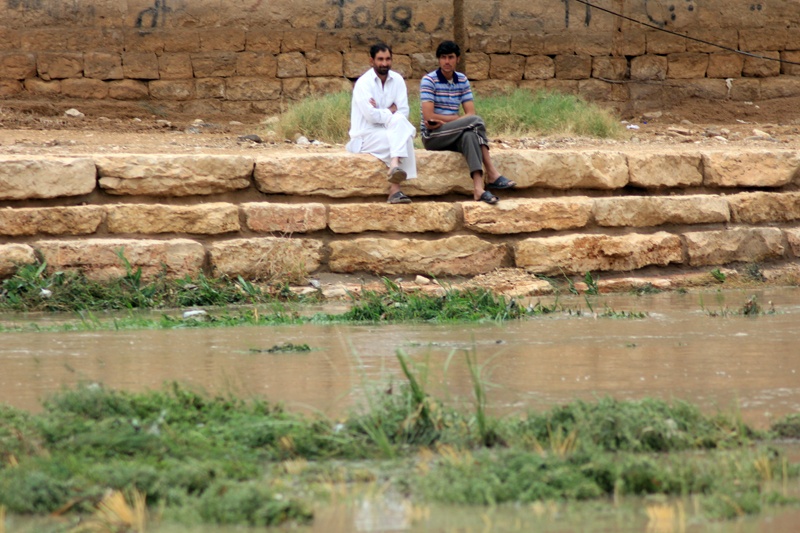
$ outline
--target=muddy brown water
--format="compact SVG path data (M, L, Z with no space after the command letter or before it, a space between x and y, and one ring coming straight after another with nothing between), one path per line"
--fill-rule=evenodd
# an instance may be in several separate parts
M616 295L591 297L593 310L639 311L649 313L645 319L617 319L556 315L514 322L446 325L421 324L377 325L318 325L122 331L0 333L0 402L32 411L39 411L42 399L61 388L83 382L98 382L115 389L140 390L159 388L172 380L200 390L243 397L262 397L294 409L337 417L364 403L365 391L403 380L395 356L399 349L427 368L429 391L439 396L469 403L472 387L465 361L466 352L477 354L492 410L499 414L545 408L577 398L589 400L608 395L623 399L647 397L688 400L707 410L739 411L746 422L763 428L776 417L800 411L800 289L775 289L760 291L730 291L722 293L668 293L640 296ZM739 309L752 294L763 307L774 306L775 314L753 318L739 316L713 317L708 313ZM307 344L313 351L306 353L266 353L269 348L286 343ZM2 323L44 323L53 317L0 317ZM588 311L584 298L560 299L566 307Z
M400 349L425 368L429 392L454 402L471 403L472 382L464 360L467 352L477 355L491 408L499 415L546 408L578 398L589 400L604 396L628 399L647 397L688 400L708 411L738 412L750 424L763 428L779 416L800 411L800 289L770 289L761 291L667 293L641 296L619 295L591 297L593 309L647 312L645 319L594 318L582 297L561 298L563 305L585 312L582 317L555 315L514 322L446 325L316 325L132 331L0 333L0 401L31 411L41 410L41 400L55 391L82 382L98 382L112 388L130 390L156 389L173 380L207 392L278 401L295 410L339 417L365 403L369 391L404 381L395 356ZM653 503L633 499L620 506L604 502L559 507L515 506L486 509L421 506L390 495L350 496L319 508L313 525L301 531L793 531L800 517L796 509L781 510L732 523L695 522L689 501L682 521L674 522L675 510L667 512L668 523L658 523L647 517ZM775 314L751 318L739 316L709 316L739 309L752 294L764 307L775 306ZM4 315L0 324L52 323L62 317ZM183 527L166 524L151 529L164 533L228 531L221 527ZM287 343L310 345L310 353L268 353L264 350ZM38 531L41 523L10 516L12 530ZM800 483L795 482L791 491L800 495Z

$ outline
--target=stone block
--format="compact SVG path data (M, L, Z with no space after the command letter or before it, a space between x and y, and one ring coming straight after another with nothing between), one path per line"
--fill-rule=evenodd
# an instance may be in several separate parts
M286 31L282 34L281 47L281 53L304 52L309 52L316 48L317 30L296 30Z
M18 200L52 198L86 195L94 191L96 186L96 171L95 164L90 158L74 157L3 156L0 160L0 200Z
M37 54L37 70L39 77L46 81L58 79L75 78L83 76L83 54L79 53L67 52L61 53L45 52Z
M396 54L393 57L392 65L392 69L399 73L403 78L407 80L412 76L413 72L413 68L411 64L411 60L409 56ZM418 82L416 84L418 87ZM341 76L341 73L338 75Z
M190 54L199 52L201 50L200 41L200 36L206 29L191 29L193 28L181 29L173 28L170 32L165 32L161 35L163 42L163 52L168 53L186 53Z
M732 220L737 223L756 224L793 221L800 219L800 192L783 192L779 193L761 192L734 194L727 197L731 210Z
M283 204L260 202L262 203L247 203L242 205L247 227L251 230L257 232L289 235L296 233L306 233L323 230L327 225L327 214L325 205L320 203L288 204Z
M159 77L161 80L184 79L189 79L194 76L193 71L191 56L185 53L166 53L158 57L158 67Z
M230 52L218 52L216 53L192 54L191 57L192 68L194 77L200 78L211 77L230 77L236 75L237 59L237 54Z
M623 101L627 100L627 92L624 87L617 84L595 79L578 80L578 94L584 99L595 102L618 101Z
M699 40L686 40L686 52L692 52L707 53L711 54L715 53L719 53L721 49L717 46L700 42L700 40L724 46L730 49L738 49L739 33L736 28L703 28L694 28L687 34Z
M157 240L117 239L105 239L54 241L42 240L34 243L35 248L39 251L47 263L49 272L62 271L81 271L91 280L106 280L121 277L126 274L126 266L117 254L122 253L135 271L141 268L143 279L150 279L163 273L169 278L194 277L201 272L205 257L205 251L202 244L188 239Z
M266 79L259 77L234 77L225 79L226 89L226 95L227 99L241 101L264 100L275 100L280 98L281 94L281 81L274 79Z
M800 229L796 228L785 228L784 232L786 236L790 251L794 257L800 257ZM2 264L3 258L2 246L0 246L0 275L2 275Z
M330 252L329 267L332 272L369 272L390 275L421 274L431 276L467 276L490 272L504 265L507 260L507 251L505 246L484 241L474 236L454 236L433 240L372 238L359 238L330 242Z
M665 266L671 263L680 264L683 260L681 240L678 236L663 232L651 234L631 234L616 236L589 234L525 239L515 244L515 265L538 274L582 274L586 272L609 271L629 271L653 265Z
M457 206L451 203L432 202L421 204L393 205L372 203L366 204L335 204L330 206L328 225L334 233L362 233L368 231L399 232L405 233L440 232L450 232L457 228L459 210Z
M800 76L800 51L794 50L796 51L782 51L780 57L783 62L781 65L781 74L792 76Z
M61 92L61 80L49 81L45 81L37 78L26 79L24 83L24 89L33 95L37 96L52 97L59 95Z
M343 61L342 54L338 52L331 52L314 50L306 53L305 56L307 76L316 77L334 77L343 75Z
M147 52L124 52L122 55L122 65L124 77L130 79L153 80L159 79L159 68L158 59L155 53Z
M611 55L620 57L633 56L640 56L646 54L647 42L646 32L636 29L625 28L623 31L615 32L612 38L612 46Z
M668 61L667 57L654 55L645 55L632 58L631 61L630 74L632 80L665 80L668 68Z
M720 52L709 54L709 61L707 69L707 76L710 78L737 78L741 77L744 64L744 56L734 52Z
M318 269L322 263L323 253L323 242L313 239L303 239L280 237L264 237L261 238L236 239L212 243L209 247L209 257L213 275L235 277L240 275L246 279L254 280L293 279L297 282L308 274Z
M240 231L237 205L220 202L186 206L149 204L120 204L107 206L107 222L108 232L114 234L141 234L182 233L206 235L214 235Z
M340 77L334 78L310 78L308 81L310 94L318 95L333 94L340 92L345 92L352 91L353 85L348 79Z
M194 79L186 80L157 80L148 82L148 90L151 97L157 100L164 100L185 101L193 99L195 95Z
M543 55L533 56L527 57L524 72L524 79L528 80L549 79L555 77L555 62L551 57Z
M766 77L779 76L781 68L780 57L780 52L776 51L764 51L756 53L760 56L764 57L764 59L746 56L744 59L744 63L742 71L742 75L746 77L754 77L761 78Z
M735 228L718 231L690 232L683 235L687 249L689 266L723 265L734 262L756 262L773 259L779 259L784 255L783 234L779 228Z
M679 35L676 35L660 31L651 31L646 33L646 54L669 54L685 52L688 40Z
M239 28L224 27L222 28L205 28L199 33L200 52L216 52L220 51L227 52L239 52L245 50L246 32Z
M20 80L36 77L37 73L36 57L33 53L21 52L0 52L0 77L4 78Z
M465 54L464 59L464 69L469 79L473 81L489 79L490 63L490 57L488 54L481 52L470 52Z
M730 96L733 101L754 101L760 99L760 81L756 79L739 78L731 81L731 85Z
M100 99L108 97L108 87L107 83L98 79L82 78L64 79L61 83L61 91L64 96L73 98L92 99Z
M58 52L63 52L68 50L67 43L67 35L62 28L37 28L27 28L19 33L20 43L20 49L24 51L41 52L39 51Z
M164 42L165 32L148 32L132 28L124 30L124 39L123 51L135 53L147 52L159 54L164 51Z
M482 52L488 54L508 54L511 49L511 37L509 34L492 32L493 33L472 33L469 37L469 52Z
M199 99L221 99L225 98L225 86L226 80L223 78L200 78L195 79L194 98Z
M594 199L594 216L598 225L608 227L647 227L668 224L700 224L729 222L730 218L730 211L725 198L709 195L692 195L686 196L652 197L620 197L600 198Z
M501 234L508 234L534 232L544 230L560 230L580 228L587 226L592 210L592 200L585 197L571 197L555 199L536 199L504 200L494 206L476 202L462 203L465 228L482 233Z
M720 187L780 187L791 183L794 175L800 165L800 156L794 151L785 150L781 151L776 150L769 153L738 150L739 151L713 152L703 153L704 185Z
M709 60L708 54L685 52L687 53L679 53L671 54L667 57L668 61L668 66L667 77L674 79L688 79L705 78Z
M743 28L738 31L739 37L738 49L743 51L759 53L764 50L776 51L780 51L784 49L788 38L788 31L786 27L781 28L776 25L769 26L771 27L749 29Z
M150 94L148 84L145 82L137 80L120 80L108 82L108 97L117 100L139 100L148 99Z
M249 188L254 162L252 158L244 156L193 154L195 155L134 155L98 157L96 161L100 186L106 193L114 195L138 195L162 197L204 195L222 193Z
M629 70L627 58L623 57L602 56L592 58L592 72L591 76L594 78L600 78L608 80L622 80L627 78Z
M36 264L36 259L34 249L30 246L25 244L0 244L0 279L12 277L21 266Z
M415 79L420 79L426 74L435 70L438 66L438 64L434 53L419 53L410 55L413 73L411 77Z
M101 80L117 80L123 78L123 73L121 56L118 54L95 52L88 52L84 54L84 76L88 78L95 78Z
M550 189L566 190L576 188L607 190L622 188L628 184L629 173L626 155L617 152L594 150L587 150L572 152L544 152L520 150L503 150L493 154L493 162L507 176L517 182L517 188L525 188L538 187Z
M594 56L607 55L611 53L613 45L613 38L610 33L606 34L594 33L582 33L579 38L576 38L576 34L572 32L563 32L554 34L548 34L543 37L543 41L541 53L545 55L570 55L574 54L590 56Z
M514 54L492 54L490 57L490 77L494 79L509 80L514 81L521 80L524 73L526 57Z
M0 51L5 51L17 53L22 49L20 37L20 31L6 27L0 27Z
M287 53L282 53L277 55L277 77L282 78L305 77L307 74L307 70L305 58L303 54L299 52L289 52Z
M346 34L335 32L318 32L316 38L315 50L321 50L338 52L342 53L351 51L350 38ZM393 48L394 53L398 51Z
M0 210L0 235L13 236L27 236L40 234L53 235L82 235L95 233L105 218L105 208L101 206L72 206L68 207L45 207L5 209Z
M586 79L591 77L592 67L592 59L590 56L568 55L558 55L555 59L555 77L559 79L574 80Z
M651 189L701 186L703 182L702 159L700 155L684 153L628 153L627 158L630 175L630 185Z
M260 29L251 29L246 32L246 38L245 47L247 51L254 51L272 54L278 54L281 50L281 43L282 33L269 29Z
M14 79L0 79L0 98L3 98L13 96L20 94L23 90L24 86L22 82L18 80Z
M704 79L685 80L680 86L679 93L686 96L711 100L723 100L729 97L729 90L725 79Z
M530 56L542 54L544 50L544 40L540 35L530 32L523 33L516 33L511 36L511 52L527 56Z
M800 77L796 78L784 77L778 77L774 78L765 78L760 81L760 95L761 99L766 100L782 98L787 98L800 96Z
M280 80L281 86L281 94L286 99L299 101L307 97L310 93L310 84L308 79L304 77L299 78L288 78Z

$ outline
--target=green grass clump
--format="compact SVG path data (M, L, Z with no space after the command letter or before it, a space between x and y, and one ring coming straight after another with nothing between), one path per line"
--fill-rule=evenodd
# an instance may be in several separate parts
M617 117L610 111L588 102L578 96L545 91L532 92L520 89L508 94L475 95L476 111L484 120L491 136L526 137L541 135L573 135L603 138L619 138L624 132ZM292 106L279 117L278 126L279 133L287 139L301 133L308 138L333 143L346 143L349 138L351 93L340 93L310 97ZM409 121L416 126L420 123L420 105L418 97L410 97L409 102Z
M525 417L496 418L485 411L485 389L474 357L466 357L474 384L474 411L453 408L427 393L427 368L397 354L405 381L369 394L365 405L339 421L290 413L268 402L202 395L175 384L162 391L128 393L91 385L63 391L46 400L42 413L29 414L7 407L0 407L0 506L15 514L88 514L96 510L109 492L146 495L146 503L170 520L197 523L267 526L312 520L313 494L325 494L333 483L376 482L417 499L473 505L550 500L605 499L613 495L697 495L709 516L725 518L758 512L766 506L793 503L791 496L772 488L800 475L800 468L776 449L756 441L768 438L733 418L705 416L689 404L646 400L631 402L603 399L596 403L574 402Z

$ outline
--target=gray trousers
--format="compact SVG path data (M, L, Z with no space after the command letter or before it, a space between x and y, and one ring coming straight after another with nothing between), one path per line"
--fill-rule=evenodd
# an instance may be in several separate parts
M461 153L467 161L470 172L483 171L482 146L489 146L484 120L478 115L468 115L451 122L446 123L436 130L428 130L421 135L424 148L433 151L453 151Z

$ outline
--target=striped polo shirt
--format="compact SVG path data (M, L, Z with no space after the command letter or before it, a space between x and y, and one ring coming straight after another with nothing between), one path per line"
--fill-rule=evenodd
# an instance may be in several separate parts
M434 103L434 113L445 115L458 114L460 105L465 102L473 100L473 96L468 78L460 72L454 72L453 80L447 80L439 69L425 75L420 81L420 103L429 101ZM421 131L426 131L424 119L421 124Z

